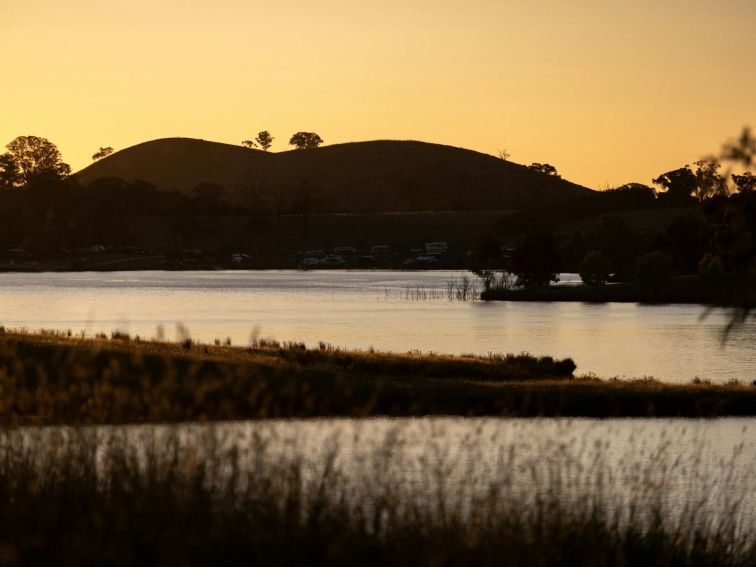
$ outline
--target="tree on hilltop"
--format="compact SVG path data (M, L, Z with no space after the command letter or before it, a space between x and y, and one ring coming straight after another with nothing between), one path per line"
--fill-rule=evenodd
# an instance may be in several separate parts
M96 153L92 155L92 161L96 161L112 154L115 150L111 147L100 147Z
M16 162L11 155L6 153L0 155L0 188L9 188L16 187L19 176L16 166Z
M666 190L664 197L670 201L677 204L683 204L687 203L691 200L691 196L696 192L697 186L697 180L695 175L686 164L684 167L669 171L652 180L653 183L662 187Z
M756 177L750 172L746 172L741 175L735 174L731 175L734 183L739 193L747 193L752 192L756 190Z
M71 174L70 166L62 161L61 153L56 146L47 139L35 136L19 136L9 143L6 147L8 151L0 157L0 184L9 187L29 187L37 183L48 181L59 181Z
M719 162L714 158L707 158L694 162L697 168L695 172L696 184L696 197L701 201L719 195L727 195L727 182L726 178L719 174L718 170L721 166Z
M263 151L268 151L272 145L274 138L267 130L259 132L255 140L259 145Z
M556 177L560 177L555 167L547 163L541 164L542 163L533 162L528 168L533 171L547 175Z
M241 143L242 146L248 149L253 149L257 148L257 144L254 141L250 140L243 140Z
M322 138L317 134L313 132L296 132L290 139L289 144L294 146L298 149L311 149L316 148L323 143Z

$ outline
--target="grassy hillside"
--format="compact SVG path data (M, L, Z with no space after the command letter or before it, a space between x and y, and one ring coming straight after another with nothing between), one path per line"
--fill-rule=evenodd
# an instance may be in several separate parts
M199 183L211 183L224 186L227 200L266 202L273 209L300 196L311 213L343 213L518 209L554 203L590 190L561 179L533 172L524 166L462 148L412 141L374 141L333 145L305 151L297 150L275 153L267 153L238 146L193 139L172 138L151 141L122 150L83 169L75 175L84 184L104 177L117 177L127 180L143 179L160 188L190 193Z

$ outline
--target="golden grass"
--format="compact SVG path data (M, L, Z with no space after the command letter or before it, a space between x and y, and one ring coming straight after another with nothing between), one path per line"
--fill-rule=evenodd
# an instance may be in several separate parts
M126 339L94 339L69 337L56 333L31 334L4 332L0 334L0 421L7 424L22 423L56 424L67 423L141 423L269 418L274 417L464 415L617 417L622 416L698 416L754 415L756 411L756 387L746 385L666 384L651 380L626 381L571 378L574 365L570 359L560 361L523 354L485 357L346 351L323 345L315 350L296 344L261 343L248 348L187 343L180 344Z

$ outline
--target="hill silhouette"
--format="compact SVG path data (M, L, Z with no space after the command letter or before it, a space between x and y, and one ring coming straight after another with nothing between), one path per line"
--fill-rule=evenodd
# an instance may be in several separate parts
M339 144L312 149L269 153L233 145L186 138L167 138L142 143L115 153L79 171L75 176L85 184L100 178L117 177L129 181L142 179L164 190L175 190L190 195L198 184L209 183L224 186L225 200L232 202L264 202L281 212L321 213L366 213L389 212L521 209L556 203L591 190L559 178L535 172L526 167L485 154L456 147L413 141L374 141Z

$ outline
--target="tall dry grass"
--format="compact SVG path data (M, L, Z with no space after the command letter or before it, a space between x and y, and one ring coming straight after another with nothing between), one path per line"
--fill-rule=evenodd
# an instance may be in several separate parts
M313 461L295 445L282 451L288 440L254 432L242 443L232 442L210 426L187 436L181 428L101 429L41 429L5 430L0 436L0 560L5 564L51 563L88 564L362 564L451 565L455 564L578 565L753 565L756 558L755 538L742 522L748 494L733 492L726 515L712 513L705 507L707 493L696 493L671 511L667 497L671 479L692 463L664 459L663 448L651 451L648 460L623 474L627 489L618 493L602 447L595 447L583 465L564 458L559 445L542 454L517 455L513 448L498 455L494 474L481 481L474 460L461 469L452 465L454 444L429 444L413 458L419 468L410 475L401 466L405 440L392 428L357 471L348 472L340 462L342 446L328 438ZM483 433L462 438L461 443L484 444Z
M391 415L396 416L441 415L561 416L615 417L620 416L694 416L755 415L756 386L735 384L664 384L653 380L623 381L573 378L574 361L527 355L451 356L429 354L346 351L323 344L316 348L260 340L250 347L198 344L187 338L181 344L131 339L123 335L93 339L54 334L33 335L0 331L0 424L57 424L144 423L290 417Z

